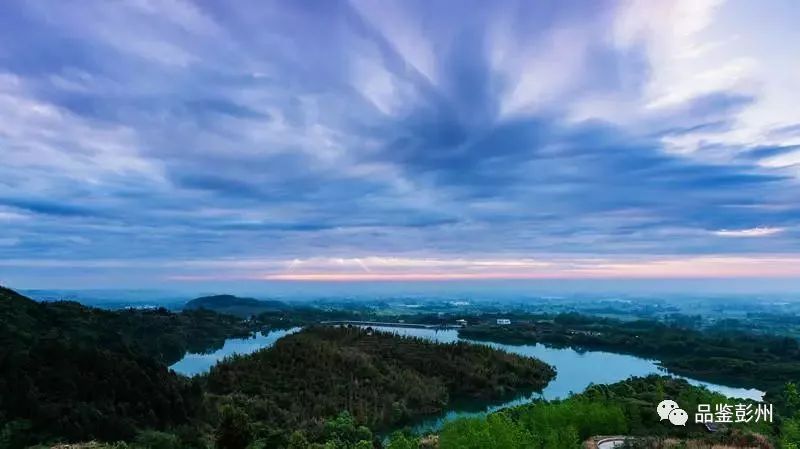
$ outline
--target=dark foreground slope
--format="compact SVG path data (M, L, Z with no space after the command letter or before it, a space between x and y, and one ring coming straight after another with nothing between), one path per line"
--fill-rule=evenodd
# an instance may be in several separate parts
M125 338L111 327L97 324L112 314L74 304L41 304L0 287L0 416L3 434L14 434L18 444L41 441L54 438L71 440L131 438L140 428L162 428L186 422L200 399L200 392L143 351L128 345Z
M250 331L239 319L202 310L173 313L164 309L111 311L84 306L75 302L36 302L9 289L0 287L0 436L11 434L30 442L57 439L72 441L96 438L109 440L130 438L141 429L173 427L191 420L201 406L202 392L199 385L170 372L167 366L176 361L187 351L202 352L222 345L226 338L249 335Z
M522 390L538 390L545 386L554 375L552 368L540 361L510 354L486 347L460 343L446 345L359 328L331 327L314 327L279 340L274 347L246 356L232 358L213 368L207 377L208 391L222 395L242 395L247 397L247 408L252 418L287 428L303 427L312 420L335 415L343 410L348 411L360 422L378 428L400 423L412 418L441 411L450 400L471 398L498 399Z

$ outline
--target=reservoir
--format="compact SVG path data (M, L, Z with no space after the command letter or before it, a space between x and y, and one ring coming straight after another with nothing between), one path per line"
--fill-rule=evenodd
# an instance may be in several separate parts
M443 423L458 417L480 415L511 406L520 405L536 399L559 399L584 390L591 384L605 384L618 382L633 376L645 376L653 374L673 375L659 365L658 361L629 355L599 351L579 351L572 348L553 348L541 344L513 345L465 340L459 338L457 329L445 329L379 326L372 326L377 330L444 343L463 341L486 345L512 353L539 359L551 365L556 369L557 375L540 393L518 397L506 402L490 404L482 403L453 404L448 410L436 417L422 421L415 426L413 430L420 431L438 428ZM187 354L170 368L176 372L189 376L205 373L215 364L226 357L236 354L248 354L273 345L281 337L301 330L297 327L286 330L277 330L266 333L257 333L254 337L241 339L228 339L222 348L207 354ZM700 381L682 376L673 376L685 379L693 385L702 386L731 398L741 398L761 401L764 393L755 389L736 388Z

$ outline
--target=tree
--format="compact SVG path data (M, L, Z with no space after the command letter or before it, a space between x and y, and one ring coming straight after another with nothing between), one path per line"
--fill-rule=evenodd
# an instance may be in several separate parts
M780 441L782 449L796 449L800 448L800 395L796 383L790 382L785 385L784 392L784 399L786 406L786 414L789 418L785 419L781 425L780 430Z
M800 448L800 420L796 419L787 419L782 423L780 430L780 440L782 449L796 449Z
M215 433L215 441L217 449L245 449L252 440L252 432L249 418L242 410L226 404L221 410L221 419L218 427Z
M28 447L32 442L30 438L31 423L23 420L17 420L15 421L11 421L0 427L0 449L13 449Z
M307 449L309 445L304 433L300 431L296 431L291 434L287 448L288 449Z
M148 430L149 431L144 431L137 435L135 442L137 446L148 449L180 449L181 445L177 436L172 434L163 432Z
M800 393L796 384L792 382L790 382L785 385L784 390L784 397L787 409L787 415L791 416L797 413L800 413Z
M411 435L407 435L401 432L396 432L392 435L386 449L419 449L419 439Z

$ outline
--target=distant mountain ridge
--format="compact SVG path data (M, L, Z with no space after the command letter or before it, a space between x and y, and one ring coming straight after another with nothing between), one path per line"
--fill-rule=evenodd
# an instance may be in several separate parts
M282 310L286 309L288 305L282 301L274 300L261 300L247 297L243 297L227 294L215 295L199 297L191 300L185 304L184 309L190 310L197 309L202 309L211 310L220 313L243 317L247 317L269 311Z

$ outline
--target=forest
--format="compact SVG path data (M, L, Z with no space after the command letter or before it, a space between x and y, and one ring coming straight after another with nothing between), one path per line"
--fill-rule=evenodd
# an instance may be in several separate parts
M264 430L261 423L241 409L231 405L224 405L219 410L219 424L212 432L210 440L203 441L201 434L193 441L184 434L150 431L142 432L132 441L104 444L92 443L71 447L73 449L172 449L215 446L226 449L367 449L374 448L397 449L580 449L586 440L598 435L626 435L631 438L625 447L631 449L700 448L723 447L728 448L797 449L800 438L800 395L795 384L786 385L776 405L778 412L774 423L740 423L715 433L709 433L700 425L691 423L685 427L677 427L658 420L651 406L665 398L675 398L686 410L695 410L698 404L728 402L727 398L671 377L650 376L642 378L633 378L610 385L596 385L567 399L555 401L540 401L499 411L482 417L456 419L447 423L436 433L420 435L399 431L383 440L345 411L327 420L316 421L313 427L292 431L282 442L260 433Z
M232 336L247 335L251 330L243 320L201 309L174 314L164 309L105 311L70 302L37 303L8 289L1 289L0 302L0 448L23 448L35 443L65 441L151 441L178 441L179 447L205 447L216 442L216 446L234 449L244 434L283 446L290 443L295 430L307 431L311 441L343 440L356 442L374 440L365 424L378 429L419 416L440 411L450 400L465 397L499 399L520 391L541 389L554 375L552 368L538 361L508 354L485 347L466 344L439 345L420 340L354 328L313 327L279 341L276 346L252 355L226 360L205 377L188 379L166 368L185 352L207 350ZM331 430L329 422L340 423L339 430ZM353 432L340 430L352 424Z
M491 325L495 315L469 317L472 324L460 331L470 338L500 341L537 341L662 357L666 366L712 376L733 374L757 385L769 385L768 400L776 405L776 423L744 425L711 435L695 424L677 428L658 421L651 407L663 398L675 398L688 410L699 404L725 401L719 395L671 377L632 378L612 385L597 385L561 401L537 401L484 416L451 420L434 434L419 435L395 431L419 417L439 413L449 402L470 399L499 400L543 388L556 373L542 362L467 343L439 344L358 327L312 325L315 321L333 317L366 316L362 311L336 311L301 307L276 310L247 320L202 309L174 313L164 309L107 311L70 302L35 302L8 289L0 291L0 449L14 449L65 442L86 442L72 449L372 449L475 449L492 448L577 449L588 436L607 434L635 435L629 446L648 449L662 448L666 439L744 447L796 449L800 446L800 395L794 382L798 357L796 343L783 338L738 333L729 330L693 331L674 324L646 321L621 321L570 314L521 319L508 326ZM225 338L246 335L271 321L277 328L288 323L306 325L304 330L280 339L274 346L249 355L227 358L205 375L189 379L166 368L186 351L203 352L222 345ZM701 359L715 370L701 371L691 363ZM420 316L435 324L442 316ZM765 365L751 372L754 361Z
M660 421L651 408L665 398L673 398L687 410L696 410L697 404L729 403L729 399L700 387L692 386L683 380L668 377L650 376L642 378L633 378L613 384L592 386L584 392L559 401L541 401L500 411L484 417L457 419L446 424L435 438L440 449L578 449L587 438L598 435L626 435L632 437L631 447L666 448L663 444L666 440L692 442L695 446L674 446L678 447L755 447L763 449L773 449L772 441L778 438L782 449L794 449L793 442L797 442L797 391L793 384L787 385L781 404L781 412L787 417L778 424L758 423L746 423L712 434L699 424L690 423L684 428ZM395 449L418 448L422 438L410 435L396 434L388 447Z
M238 405L244 408L257 420L274 424L279 429L306 428L315 420L346 411L359 422L378 430L403 423L420 416L438 413L452 400L470 398L493 400L513 396L522 391L541 390L554 376L554 371L544 363L482 346L463 343L443 344L355 327L327 327L315 326L281 339L271 348L246 356L236 356L216 365L206 377L208 393L243 399Z
M177 317L163 311L141 312L136 311L110 312L85 307L75 303L37 303L8 289L1 289L0 297L0 420L3 424L0 434L9 446L18 447L49 439L81 440L98 439L108 440L132 438L139 429L177 426L187 422L202 399L202 393L197 386L169 371L165 364L186 348L187 344L164 347L158 337L173 335L176 342L185 342L187 334L213 329L202 314L196 322L189 316ZM218 329L225 329L225 318L219 318Z
M36 302L9 289L0 287L0 316L2 323L0 338L11 347L32 344L47 338L55 338L61 341L122 351L135 350L168 366L179 359L187 352L204 352L222 346L226 338L249 336L256 329L253 325L233 316L225 315L202 309L196 310L186 310L179 313L170 312L164 308L107 310L89 307L70 301Z

